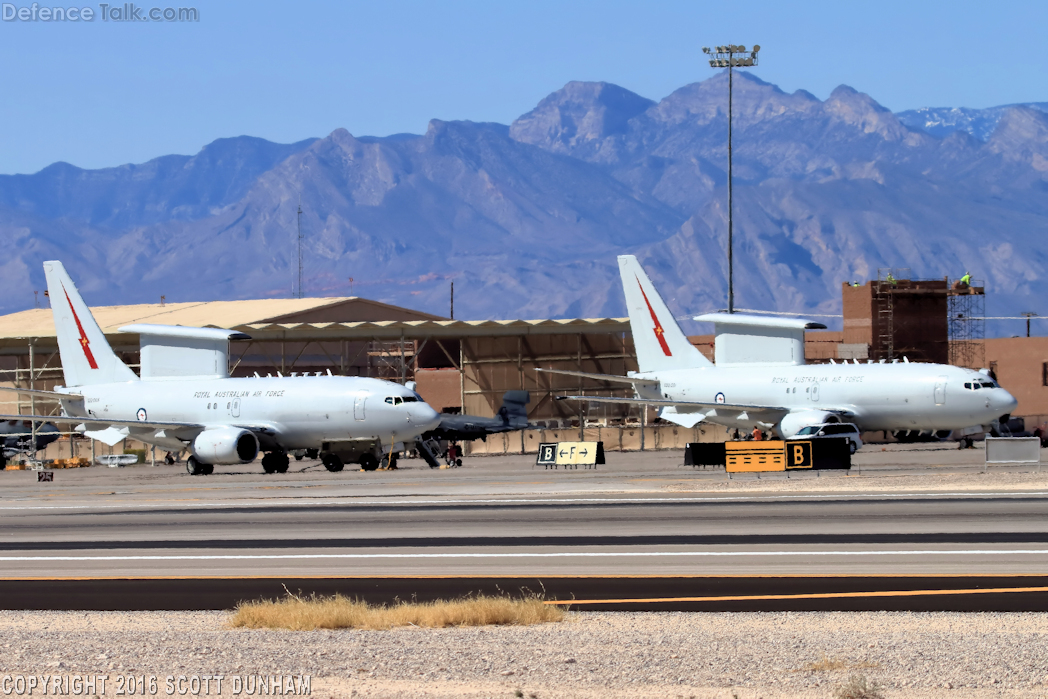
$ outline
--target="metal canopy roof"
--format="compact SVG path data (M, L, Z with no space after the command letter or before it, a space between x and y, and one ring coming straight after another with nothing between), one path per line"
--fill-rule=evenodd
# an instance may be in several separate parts
M465 338L505 336L627 332L630 328L628 318L588 318L582 319L507 320L384 321L337 323L252 324L233 328L252 336L256 340L384 339L439 337Z
M442 337L455 338L590 333L629 332L629 318L549 319L523 320L421 320L330 322L273 322L296 315L341 304L357 304L375 306L378 313L384 308L410 312L422 317L429 315L356 297L331 298L281 299L177 303L95 307L90 310L112 346L125 350L137 348L137 336L119 331L122 326L146 323L229 329L250 335L254 340L346 340ZM56 347L53 319L50 309L32 309L0 317L0 354L24 354L31 339L41 351Z

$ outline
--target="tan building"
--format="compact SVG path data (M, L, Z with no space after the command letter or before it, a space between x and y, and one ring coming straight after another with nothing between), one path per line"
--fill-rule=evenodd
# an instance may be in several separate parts
M1019 404L1013 415L1026 418L1028 431L1048 421L1048 337L1015 337L988 339L984 341L986 367L994 372L1000 384L1015 396Z

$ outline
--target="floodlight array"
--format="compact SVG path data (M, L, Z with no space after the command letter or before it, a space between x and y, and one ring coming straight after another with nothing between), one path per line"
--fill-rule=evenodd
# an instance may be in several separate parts
M744 45L725 45L712 48L703 47L702 52L711 56L709 63L712 68L745 67L752 67L758 65L758 53L760 49L760 45L754 45L752 51L748 51ZM749 53L749 56L740 55Z

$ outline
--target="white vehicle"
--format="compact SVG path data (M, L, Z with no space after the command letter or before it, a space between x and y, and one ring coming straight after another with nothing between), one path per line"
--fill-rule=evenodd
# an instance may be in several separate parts
M828 438L848 438L850 453L855 454L858 449L862 447L860 431L857 426L851 423L826 423L828 424L806 426L788 439L795 440L806 440Z
M948 430L994 424L1018 405L1014 397L982 372L948 365L904 362L804 364L804 329L825 327L818 323L742 314L712 313L694 318L715 323L715 365L688 341L634 256L618 257L639 369L624 376L545 370L555 373L633 384L635 399L583 396L567 397L592 402L633 403L659 407L661 418L689 428L702 421L748 430L756 426L787 439L809 426L835 422L852 422L863 431Z
M249 464L263 451L262 465L266 472L285 472L290 450L316 449L328 471L341 471L346 460L357 460L365 470L374 470L385 454L395 453L440 423L440 416L413 391L394 383L370 378L327 376L228 377L228 340L248 337L230 330L144 324L125 326L119 330L141 334L141 378L115 355L60 261L44 262L44 267L66 385L46 394L59 400L65 416L89 437L112 445L128 437L171 451L189 449L187 468L192 475L209 475L217 464ZM3 416L12 419L30 419L26 416Z

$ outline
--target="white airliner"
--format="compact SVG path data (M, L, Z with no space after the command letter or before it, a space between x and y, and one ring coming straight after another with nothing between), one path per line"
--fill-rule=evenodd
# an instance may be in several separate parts
M440 423L439 415L413 391L398 384L371 378L331 376L290 376L234 378L228 376L228 340L248 337L231 330L143 324L124 326L119 330L141 335L141 378L117 357L59 261L44 262L44 267L66 385L51 392L35 391L58 399L68 420L42 419L78 423L85 435L112 445L128 437L172 451L189 449L187 468L192 475L211 474L215 464L247 464L263 451L262 466L268 472L286 472L289 450L316 449L328 471L341 471L346 460L357 460L365 470L374 470L384 454L394 453ZM25 416L1 416L5 418L29 419Z
M837 363L804 366L804 329L825 327L818 323L742 314L712 313L694 319L715 323L715 365L688 341L634 256L620 256L618 260L640 370L625 377L569 371L546 371L634 385L635 399L570 396L588 402L634 403L660 407L661 418L689 428L702 421L746 430L758 426L786 439L807 426L831 422L854 422L863 431L932 431L974 428L983 431L1018 405L1014 397L983 372L942 364L898 362Z

